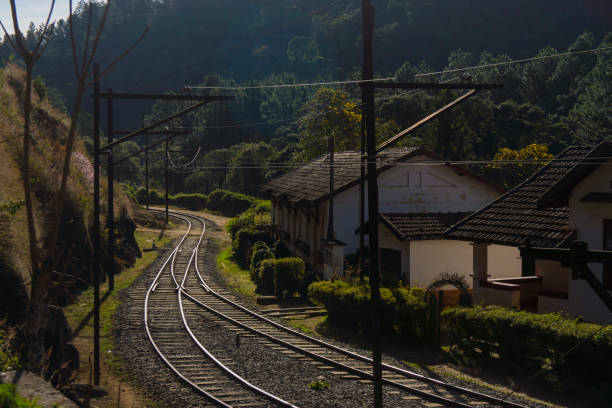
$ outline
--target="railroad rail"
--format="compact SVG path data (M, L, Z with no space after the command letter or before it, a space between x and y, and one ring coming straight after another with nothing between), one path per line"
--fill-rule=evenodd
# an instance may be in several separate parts
M160 269L148 289L145 297L144 314L144 324L148 339L158 355L169 368L183 381L215 405L228 408L233 407L246 407L267 406L294 407L296 406L275 396L253 385L233 372L226 363L217 358L198 341L187 321L188 317L183 302L184 291L183 286L195 259L205 231L205 224L203 220L197 220L202 226L194 229L190 218L174 213L174 217L181 219L187 223L187 230Z
M211 364L223 371L223 375L258 397L251 400L253 405L261 403L261 399L283 406L294 406L289 403L250 384L236 375L200 343L188 323L186 314L205 313L211 318L218 319L234 327L238 336L242 333L258 338L265 344L280 351L286 350L323 369L333 368L339 370L333 373L352 379L358 378L365 382L373 381L371 359L367 357L289 328L238 303L232 294L218 284L207 271L199 270L198 251L205 229L206 219L196 215L172 212L172 216L187 222L189 228L155 278L145 299L145 324L149 338L160 356L180 378L215 403L214 388L218 385L215 380L200 382L191 379L185 372L185 368L192 368L191 374L196 363L192 360L185 361L168 356L168 351L159 346L174 342L175 331L163 332L167 327L187 333L192 344L196 344L206 363L206 371ZM383 384L409 394L411 398L430 404L435 403L450 407L499 406L517 408L523 405L435 379L393 365L383 364ZM169 312L160 320L163 324L159 326L151 325L160 331L156 342L147 322L150 317L147 306L151 294L167 295L159 300L176 303L184 328L168 324ZM200 234L195 238L187 239L192 227L192 221L202 225ZM212 385L213 390L207 390L206 385Z

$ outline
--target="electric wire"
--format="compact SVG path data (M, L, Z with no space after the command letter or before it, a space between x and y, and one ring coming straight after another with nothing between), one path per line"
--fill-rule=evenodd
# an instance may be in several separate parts
M557 58L565 56L576 55L600 52L610 50L612 50L612 46L608 47L603 47L589 50L569 52L551 55L542 56L523 59L500 62L469 67L445 70L441 71L418 74L413 75L416 78L450 73L454 73L480 69L521 63L552 58Z
M217 90L243 90L266 89L283 88L308 87L353 84L358 84L371 82L375 82L396 80L395 76L394 77L381 78L366 80L349 80L341 81L319 82L292 84L257 85L259 86L237 86L233 87L225 86L194 86L186 85L185 88L188 89Z
M420 160L401 162L387 161L389 162L381 161L379 164L386 167L400 167L421 166L426 167L456 165L485 165L498 166L528 164L537 164L542 165L554 163L559 163L574 162L576 159L563 159L537 160L532 160ZM239 166L229 166L224 163L218 162L210 162L210 164L202 166L194 166L182 169L192 171L207 170L248 169L295 169L307 165L311 168L322 168L326 169L330 168L330 164L323 162L318 163L308 162L295 162L273 163L266 165L257 162L245 163ZM356 160L344 160L335 158L333 168L357 168L368 165ZM589 158L587 165L612 166L612 156L603 156L601 157Z

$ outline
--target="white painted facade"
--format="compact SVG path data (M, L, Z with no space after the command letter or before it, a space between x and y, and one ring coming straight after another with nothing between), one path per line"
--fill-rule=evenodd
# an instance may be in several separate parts
M445 165L425 166L409 162L431 160L427 155L416 155L405 162L380 173L378 178L379 192L379 212L384 213L427 213L468 212L475 211L499 197L500 192L491 185L466 173L463 169ZM467 242L440 240L401 242L385 228L379 226L381 248L396 249L402 251L402 272L408 284L426 287L439 273L449 270L459 271L467 276L471 273L472 250ZM325 246L320 242L327 235L328 201L324 201L306 211L294 207L290 209L290 204L272 200L272 224L285 233L285 240L293 250L308 263L323 270L322 264ZM359 247L359 235L355 233L360 225L360 186L356 185L335 195L334 200L334 238L344 243L344 255L356 253ZM309 245L309 254L300 251L301 244L296 245L296 239ZM334 258L338 257L338 248L334 248ZM365 211L367 221L367 184Z
M537 311L541 313L564 312L573 317L581 316L587 322L608 323L612 318L612 314L584 279L571 280L571 268L561 266L559 261L535 260L535 275L541 278L537 294ZM599 250L603 249L604 236L603 221L612 219L612 203L600 203L582 202L581 199L591 192L612 193L612 161L608 159L608 165L602 165L573 188L569 200L569 225L577 234L577 240L587 242L589 249ZM508 246L477 244L481 250L479 254L474 246L474 301L505 306L517 306L522 299L517 299L518 287L514 292L479 286L477 282L486 275L490 279L522 276L522 265L518 248ZM602 281L603 269L602 264L591 263L589 267L596 277Z
M612 160L608 160L606 164L600 166L573 188L569 201L570 217L569 222L571 228L577 230L577 240L586 241L589 249L598 250L603 249L603 220L612 218L612 203L599 203L581 202L580 200L589 193L594 192L612 193ZM585 320L603 323L612 320L612 314L599 298L595 294L590 286L583 280L569 280L569 286L567 312L573 316L582 316ZM598 279L602 281L603 269L602 264L589 264L589 268Z

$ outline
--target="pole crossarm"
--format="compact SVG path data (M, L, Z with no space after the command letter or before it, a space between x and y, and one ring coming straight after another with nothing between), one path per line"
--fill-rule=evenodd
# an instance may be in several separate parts
M428 83L406 82L377 82L375 83L359 83L362 87L366 86L375 88L390 89L468 89L485 90L502 89L504 84L484 83L471 83L467 82L461 83Z
M151 94L129 93L101 93L100 98L117 99L127 99L150 100L168 100L191 101L231 101L235 100L235 96L213 95L199 95L181 94L177 95L173 94Z
M452 108L478 92L478 89L473 89L468 92L445 106L439 109L413 125L394 136L389 139L376 147L376 153L379 153L383 150L391 146L396 143L402 138L421 127L430 121L434 119L442 113Z
M182 134L184 133L175 133L173 134L172 134L166 138L160 140L148 146L142 148L135 152L116 161L112 161L112 166L117 165L129 159L153 148L157 146ZM155 153L159 153L161 152L152 152Z
M171 134L190 134L192 133L194 129L188 129L190 130L184 129L186 130L171 130L151 131L145 132L146 134L153 135L157 135L162 134L166 135ZM134 131L123 130L119 130L117 131L113 131L113 134L120 134L127 135L133 133Z
M180 116L197 109L205 105L211 101L205 100L189 107L174 114L158 121L152 124L135 131L100 148L101 151L106 150L116 145L124 142L134 137L147 132Z
M519 247L521 257L529 257L542 260L550 260L559 261L564 266L569 267L577 261L573 253L573 249L563 248L551 248L529 247ZM594 250L587 250L584 253L584 262L594 263L612 262L612 251Z

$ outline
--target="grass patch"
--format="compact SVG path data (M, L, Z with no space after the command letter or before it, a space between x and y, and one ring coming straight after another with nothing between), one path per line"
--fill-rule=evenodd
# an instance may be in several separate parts
M44 408L37 403L36 399L32 400L23 397L18 394L16 388L15 384L0 384L0 407L5 408Z
M101 299L100 310L100 346L102 358L111 370L117 374L121 374L119 358L113 354L114 344L113 332L114 324L114 316L121 302L119 295L120 291L130 286L133 282L158 256L158 251L143 252L143 257L137 259L134 265L115 276L115 289L112 293L108 293L108 282L104 282L100 286ZM93 337L93 316L94 288L90 287L80 295L77 301L73 304L63 309L69 324L75 331L74 335L82 337ZM164 247L172 240L168 237L160 238L156 232L136 230L135 237L140 248L150 248L154 238L158 247ZM82 359L85 363L87 358L83 355Z
M323 322L325 321L327 316L320 316L303 318L299 319L288 319L288 325L304 333L309 334L321 334L318 329Z
M256 290L256 285L251 279L249 271L240 267L233 259L232 249L230 244L225 244L218 253L216 260L218 269L224 277L229 288L234 292L253 297L257 297Z

